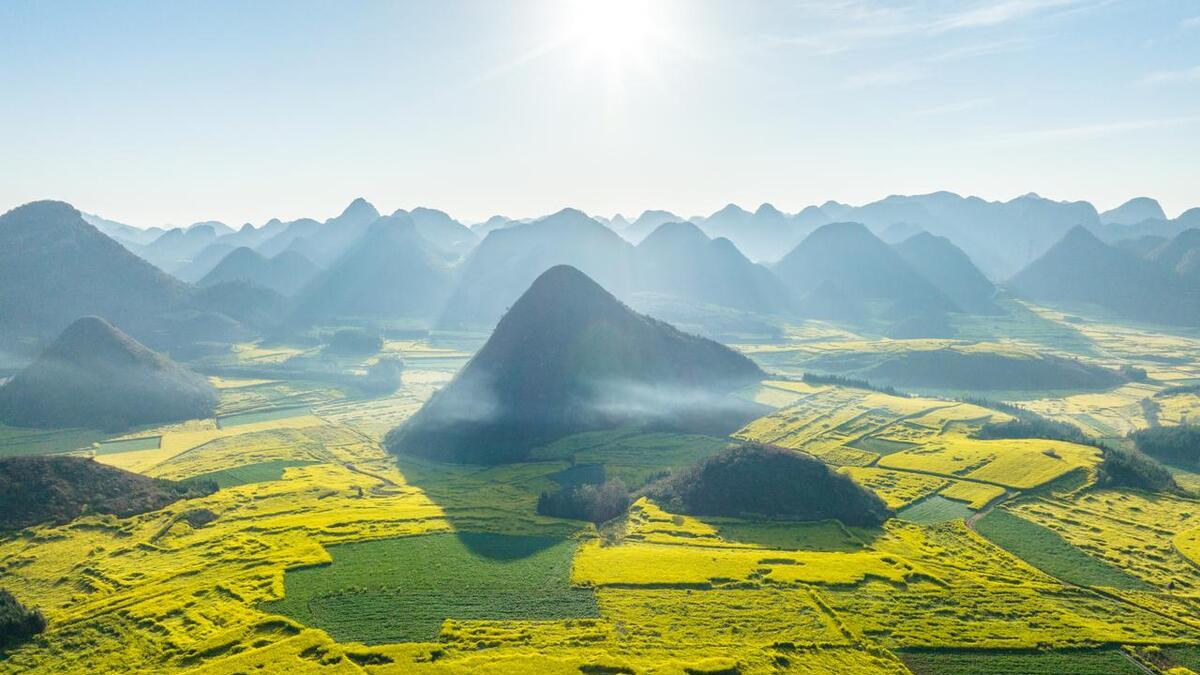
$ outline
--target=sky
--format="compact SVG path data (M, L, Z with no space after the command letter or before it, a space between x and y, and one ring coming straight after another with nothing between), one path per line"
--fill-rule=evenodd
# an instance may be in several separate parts
M602 216L661 207L685 216L710 213L731 202L751 209L766 201L789 213L831 199L857 205L889 195L949 190L1003 201L1031 191L1053 199L1090 201L1103 211L1137 195L1156 197L1171 216L1200 203L1200 0L1023 0L912 2L865 0L450 0L440 1L210 0L70 2L4 0L0 16L0 211L37 199L61 199L89 212L138 226L184 225L201 220L260 224L271 218L331 217L360 195L385 212L422 205L441 209L470 224L496 214L527 218L571 206Z

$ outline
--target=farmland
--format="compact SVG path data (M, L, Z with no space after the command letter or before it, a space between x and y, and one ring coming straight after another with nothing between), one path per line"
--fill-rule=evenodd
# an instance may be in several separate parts
M260 370L261 377L220 375L217 417L109 434L74 429L40 435L5 429L0 442L11 451L77 452L154 477L216 481L220 491L127 519L91 514L63 526L40 526L0 541L4 587L45 611L51 627L33 641L6 654L0 671L199 670L203 672L852 672L857 673L1142 672L1197 665L1200 503L1188 494L1156 494L1096 486L1101 451L1061 440L976 438L983 424L1010 419L1002 410L931 394L913 396L775 377L738 393L773 409L728 438L624 428L573 435L532 450L523 463L487 467L385 455L380 440L447 382L467 352L406 339L384 345L407 359L404 383L395 393L371 397L343 384L276 372L305 349L244 345L224 367ZM812 454L880 496L897 515L879 528L846 527L837 521L789 522L674 514L647 498L637 498L625 516L599 525L538 515L539 493L616 477L633 489L721 451L740 439ZM1085 429L1099 437L1146 425L1141 399L1158 400L1160 421L1176 420L1190 410L1190 394L1159 394L1165 384L1124 384L1109 391L1023 399L1023 404L1059 420L1096 421ZM764 362L795 350L875 343L813 325L788 334L795 342L747 347ZM1135 336L1101 326L1088 329L1093 348L1079 358L1132 353ZM1063 350L1074 324L1045 338ZM1050 310L1030 327L1058 325ZM1170 347L1192 353L1186 340Z

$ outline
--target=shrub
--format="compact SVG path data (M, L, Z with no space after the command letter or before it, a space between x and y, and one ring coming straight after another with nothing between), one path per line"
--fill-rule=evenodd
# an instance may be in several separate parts
M0 647L13 645L22 642L43 631L47 625L46 620L39 610L25 608L8 590L0 589Z
M1151 428L1134 432L1130 436L1137 448L1143 453L1161 460L1191 466L1200 463L1200 426L1185 425L1177 426Z
M360 328L353 328L349 329L342 329L335 332L328 338L326 350L333 354L361 355L377 353L383 347L383 341L379 334Z
M630 505L631 499L629 492L624 483L618 479L613 479L600 484L587 484L563 489L555 493L544 492L540 494L537 506L537 512L542 515L601 523L622 515Z

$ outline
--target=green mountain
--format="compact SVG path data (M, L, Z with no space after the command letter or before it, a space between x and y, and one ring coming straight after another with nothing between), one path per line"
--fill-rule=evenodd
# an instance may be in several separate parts
M1019 295L1037 301L1093 304L1107 309L1122 318L1163 324L1192 326L1200 324L1200 287L1168 269L1106 244L1085 228L1077 227L1069 231L1058 243L1007 283Z
M921 232L906 239L893 247L910 266L953 302L958 309L964 312L976 314L995 314L1001 311L992 299L996 291L995 287L974 264L968 256L947 238Z
M570 265L579 269L622 298L628 297L633 260L633 247L604 225L575 209L565 209L540 220L492 231L470 254L460 269L458 283L446 306L439 325L448 328L475 327L493 327L507 309L542 272L556 265Z
M1146 254L1147 259L1182 276L1195 280L1200 280L1200 229L1192 228L1183 231L1173 238L1161 244Z
M664 223L636 246L634 255L635 267L633 286L639 292L659 293L691 301L755 312L773 313L786 311L790 306L787 291L768 269L751 262L727 239L711 239L696 225L686 222Z
M441 257L417 231L410 217L403 214L380 219L343 255L326 271L317 276L297 297L294 318L303 323L326 321L337 318L398 319L404 318L431 319L440 311L452 285L451 273Z
M247 281L272 290L286 296L292 296L319 273L320 269L313 263L302 255L294 251L285 251L271 258L267 258L248 247L239 247L228 254L207 274L197 284L202 287L210 286L227 281Z
M86 513L102 513L125 517L156 510L181 499L202 496L213 491L208 487L143 476L99 463L87 457L60 456L29 456L0 458L0 531L19 529L42 523L64 524Z
M704 516L753 517L798 521L813 521L835 519L852 526L878 526L892 514L879 497L818 459L798 451L754 445L742 445L723 451L647 487L646 494L669 512Z
M954 310L954 304L928 280L920 274L898 253L860 224L844 222L826 225L817 229L774 266L775 273L796 296L802 299L821 288L833 288L855 303L874 302L883 318L899 319L924 312Z
M96 317L84 317L71 324L39 358L0 387L0 421L12 426L33 427L81 427L118 430L124 427L210 416L217 402L216 392L207 380L143 346L104 320Z
M186 286L135 255L85 221L77 210L63 202L41 201L18 207L0 217L0 326L0 350L6 345L22 345L27 349L51 339L81 315L103 315L138 334L144 333L150 318L179 302L187 292Z
M660 321L635 313L579 270L560 264L542 273L504 316L485 345L445 388L435 394L413 418L387 435L386 446L393 452L464 462L493 463L518 460L531 449L571 433L641 423L673 428L722 428L726 434L748 419L744 405L725 396L730 390L761 379L763 374L751 360L717 343L683 333Z

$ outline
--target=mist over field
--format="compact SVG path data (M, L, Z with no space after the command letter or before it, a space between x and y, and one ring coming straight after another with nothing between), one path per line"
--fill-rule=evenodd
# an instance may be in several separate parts
M0 3L0 295L0 673L495 673L738 675L835 672L891 675L1200 673L1200 115L1200 6L1120 0L923 1L539 0L37 3Z

